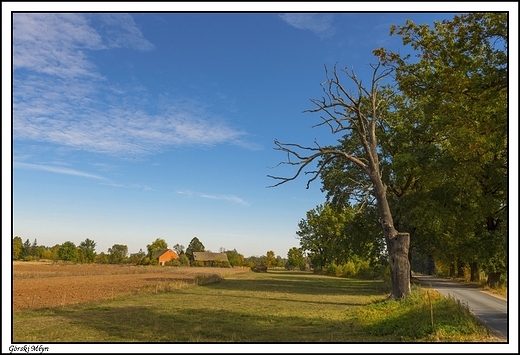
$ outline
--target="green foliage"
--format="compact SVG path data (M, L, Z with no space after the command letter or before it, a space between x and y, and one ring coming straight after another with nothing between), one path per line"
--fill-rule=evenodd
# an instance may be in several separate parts
M197 237L194 237L190 242L187 248L185 253L187 257L188 257L190 261L193 261L193 252L201 252L205 251L205 247L204 246Z
M204 262L199 260L200 261L193 261L191 264L191 266L199 267L203 267L205 266Z
M384 249L384 241L382 237L381 227L375 208L366 208L363 213L356 213L351 206L346 207L336 206L331 203L327 203L307 212L307 219L300 221L297 234L300 238L300 244L302 251L308 251L314 270L321 270L332 264L338 265L347 263L355 258L359 258L373 262L377 262L382 257Z
M294 247L288 250L287 261L284 267L288 270L293 270L295 269L300 270L304 270L305 268L306 263L305 258L301 249L296 247Z
M147 254L141 249L140 249L138 253L134 253L129 255L130 262L137 265L142 264ZM148 260L149 262L149 259Z
M84 241L80 243L78 253L78 257L81 262L90 263L94 262L96 255L95 249L96 243L88 238Z
M230 265L229 261L222 261L216 260L211 263L212 268L213 267L218 267L227 268L231 267L231 263Z
M23 243L21 252L19 256L22 260L23 259L27 256L31 255L31 243L28 238L27 240Z
M190 261L188 257L184 253L179 255L179 261L182 266L188 266L190 265Z
M232 267L238 266L242 266L244 263L244 256L236 251L236 249L232 249L234 250L227 250L226 252L229 263Z
M266 253L265 265L269 268L271 268L275 266L276 260L274 251L271 250Z
M390 283L390 276L388 267L380 264L372 264L368 261L355 258L345 263L337 264L333 263L326 265L324 272L326 275L340 277L364 279L382 279L386 282ZM388 280L384 279L388 276Z
M15 236L13 239L12 245L13 251L13 260L19 260L22 255L23 246L23 242L21 238L19 236Z
M148 255L149 258L152 258L155 253L161 250L169 248L168 247L167 243L164 239L158 238L155 241L150 244L147 245Z
M120 264L124 262L127 257L128 253L128 247L125 245L118 244L114 244L111 248L108 249L108 259L109 263L114 264Z
M382 150L388 163L386 180L391 192L395 219L400 227L411 232L412 248L422 255L432 255L438 260L448 265L456 261L479 264L488 272L505 272L507 259L507 139L507 103L508 19L506 13L472 13L454 16L452 20L434 23L433 27L414 23L409 20L402 26L393 26L391 33L401 36L404 44L412 47L416 54L414 59L381 49L374 52L384 64L396 68L396 79L402 98L387 120L389 134L381 136Z
M67 261L76 261L77 259L78 253L76 245L72 242L71 241L67 241L61 245L58 251L58 255L60 260Z
M176 253L180 256L180 255L185 253L185 248L184 246L179 244L175 244L172 248Z
M165 266L177 266L175 267L181 266L181 262L177 259L173 259L167 262L165 262Z

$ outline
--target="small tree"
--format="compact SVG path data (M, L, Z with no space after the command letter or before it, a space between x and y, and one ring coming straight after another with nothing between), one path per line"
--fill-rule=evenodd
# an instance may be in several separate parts
M164 239L158 238L155 241L150 244L147 245L148 255L149 258L151 259L156 252L168 248L168 244L167 243Z
M306 262L305 264L305 259L302 250L299 248L294 247L288 250L288 259L285 265L286 270L291 270L298 269L302 270L305 268Z
M126 258L128 254L128 247L125 245L115 244L112 246L113 247L108 249L108 259L111 264L118 264L123 263Z
M138 253L136 253L130 254L130 258L129 256L131 263L132 263L137 265L142 263L147 254L141 249L140 249Z
M21 258L20 257L22 253L23 247L23 243L22 239L18 236L17 236L13 238L13 260L17 260Z
M244 263L244 256L236 251L236 249L232 249L234 250L227 250L226 253L228 258L229 264L233 267L238 266L242 266Z
M20 256L21 259L25 259L26 257L31 256L31 251L32 247L31 243L29 239L28 239L23 243L21 251Z
M276 262L275 254L274 251L271 250L266 253L266 266L269 268L271 268L275 266Z
M185 252L185 248L184 246L179 244L175 244L172 248L179 256Z
M82 262L90 263L94 262L96 255L95 249L96 243L88 238L84 240L86 241L81 242L79 247L82 258Z
M65 261L76 261L77 259L78 253L76 245L72 242L71 241L67 241L62 244L59 249L58 252L59 259Z
M185 253L179 255L179 261L182 266L188 266L190 265L190 261L188 257L187 257Z

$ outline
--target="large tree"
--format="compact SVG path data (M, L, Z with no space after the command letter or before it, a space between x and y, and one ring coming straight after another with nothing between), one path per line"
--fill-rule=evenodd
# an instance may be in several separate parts
M95 241L91 240L87 238L82 242L80 243L79 248L79 255L81 259L82 262L90 263L94 262L96 255L95 249L96 243Z
M460 265L470 264L472 280L478 278L478 266L482 265L490 276L490 284L506 270L507 218L507 79L508 22L507 13L472 13L455 16L452 20L433 23L433 28L427 25L418 25L409 20L404 26L393 26L390 33L402 36L404 44L411 46L417 54L414 59L381 49L376 52L382 61L396 69L396 79L400 90L425 108L423 112L431 133L431 145L443 152L440 158L430 157L424 164L429 173L423 181L422 201L430 201L430 211L442 213L444 224L442 235L449 237L435 243L431 237L436 233L430 233L419 240L419 244L433 246L441 257L450 257Z
M185 253L189 260L191 261L195 260L193 258L193 252L203 252L205 251L205 247L201 241L196 237L194 237L190 242L187 248Z
M317 141L314 146L306 146L294 143L285 143L275 140L276 149L287 154L287 161L279 163L298 167L296 173L291 177L269 176L280 181L272 186L277 186L295 179L302 173L311 175L307 185L319 177L324 167L335 160L340 159L348 163L350 169L356 169L358 179L355 184L359 192L368 191L374 196L388 252L392 286L391 298L402 299L410 293L410 267L408 256L410 241L409 233L401 232L395 227L387 195L387 187L382 178L380 151L378 136L386 132L381 128L386 126L385 120L395 93L383 87L384 80L390 77L394 69L378 64L372 66L373 72L368 86L364 85L354 72L347 69L339 71L334 67L331 74L325 67L327 79L322 87L325 96L320 99L310 99L315 106L307 112L320 113L322 121L316 125L329 127L332 133L340 135L341 143L337 146L320 146ZM347 88L340 78L341 71L354 87L353 91ZM318 169L307 170L312 164L316 164L320 159L321 163Z

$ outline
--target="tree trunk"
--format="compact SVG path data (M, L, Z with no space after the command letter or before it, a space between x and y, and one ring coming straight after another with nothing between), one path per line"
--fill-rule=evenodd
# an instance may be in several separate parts
M493 272L488 274L488 278L487 283L491 288L495 288L499 285L501 274L500 272Z
M480 272L479 265L475 262L470 263L471 273L470 281L472 282L476 282L480 281Z
M455 262L451 262L450 267L449 273L450 277L455 277Z
M458 267L457 273L457 277L460 278L464 278L465 276L465 263L459 260L457 262L457 269Z
M389 261L392 285L392 293L391 298L402 299L411 293L410 285L410 264L408 258L408 252L410 244L410 237L409 233L398 233L395 238L388 239Z
M427 260L427 267L426 274L429 275L434 275L436 272L436 268L434 260L432 255L428 255Z
M410 237L409 233L401 233L396 230L394 226L389 204L386 195L386 188L381 180L378 168L378 164L372 164L372 170L369 170L369 175L374 185L374 189L378 210L382 225L389 256L389 263L391 276L392 290L391 299L405 299L411 292L410 282L411 278L411 270L408 256L410 245ZM373 159L377 163L377 154L373 153Z

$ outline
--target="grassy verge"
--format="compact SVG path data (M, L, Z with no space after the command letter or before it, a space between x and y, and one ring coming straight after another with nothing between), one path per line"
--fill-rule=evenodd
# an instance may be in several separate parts
M323 342L364 342L368 343L414 341L495 341L462 307L453 301L441 298L437 293L414 287L413 295L405 302L387 301L381 281L356 280L293 272L275 272L265 273L247 272L226 277L203 277L189 285L164 287L95 303L28 311L15 312L13 322L13 337L15 342L226 342L256 343ZM430 320L433 309L433 326Z

